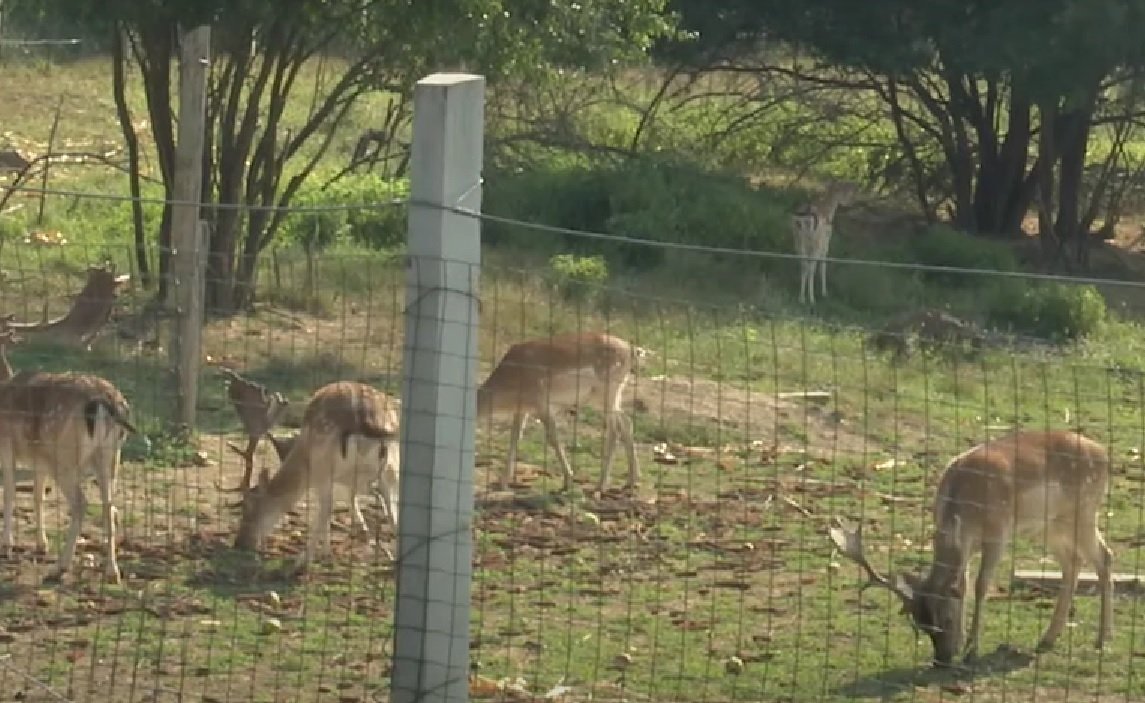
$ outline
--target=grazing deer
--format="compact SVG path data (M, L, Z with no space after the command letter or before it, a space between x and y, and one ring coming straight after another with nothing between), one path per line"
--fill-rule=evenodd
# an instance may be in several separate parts
M311 525L305 550L297 565L302 567L311 562L319 546L327 553L330 548L329 528L333 506L333 487L337 484L350 488L355 495L376 481L380 483L386 512L395 526L398 519L398 473L399 469L398 418L393 400L384 393L364 384L352 382L336 382L322 387L313 394L305 409L301 433L290 448L282 465L272 478L264 468L256 486L245 492L242 516L235 543L237 549L255 550L281 517L312 489L317 492L318 504ZM359 511L354 519L364 523Z
M791 218L795 249L801 260L800 303L807 302L813 305L815 301L815 274L818 269L822 298L827 296L826 260L833 231L833 222L838 206L851 203L858 194L858 184L846 181L831 182L822 196L796 211Z
M270 441L280 462L284 462L300 437L300 433L295 433L289 436L281 437L269 433L267 437ZM358 494L357 486L348 486L352 516L355 527L364 534L369 534L369 527L365 520L361 510L360 498ZM396 504L396 499L386 495L385 491L380 491L380 505L385 516L396 526L398 517L390 514L390 503ZM383 488L392 488L392 495L396 495L397 486L396 478L389 481ZM399 403L396 399L391 399L395 406Z
M235 409L248 439L244 449L228 441L226 446L243 458L244 465L244 474L239 486L229 490L233 492L243 492L249 489L254 467L254 455L261 440L277 423L289 405L289 401L280 393L272 393L265 386L244 377L235 371L221 366L219 372L227 378L228 398ZM280 455L280 460L284 460L285 456Z
M74 299L71 307L66 314L53 320L48 320L46 305L43 322L31 323L8 322L7 327L26 337L37 337L60 344L88 349L110 318L120 288L130 280L130 274L116 275L114 265L109 262L105 265L88 267L86 284Z
M121 577L117 561L116 534L117 513L113 500L122 443L128 433L138 433L129 419L130 406L118 389L108 380L89 374L35 372L13 373L6 354L7 345L22 341L11 329L0 330L0 372L4 377L0 387L0 466L3 470L4 492L3 546L10 557L14 546L15 485L17 463L31 467L33 474L33 506L38 550L46 553L48 546L43 517L44 479L50 475L69 507L70 523L55 571L47 578L57 581L70 571L86 510L86 500L83 488L87 469L94 470L101 497L106 544L105 575L110 582L119 583Z
M539 419L546 431L546 440L555 453L563 471L566 489L571 485L573 471L557 431L554 410L565 407L575 407L595 402L605 418L605 439L599 488L603 491L607 486L617 441L624 441L629 471L627 487L635 487L639 479L639 469L634 444L632 421L621 409L622 397L635 361L648 352L614 336L598 332L572 333L517 343L510 347L477 392L477 417L479 421L508 416L513 418L507 461L500 478L500 488L507 488L514 475L519 441L530 414Z
M983 604L995 570L1014 533L1045 540L1062 569L1062 581L1052 618L1038 645L1038 651L1050 650L1065 626L1083 560L1093 565L1098 575L1101 605L1096 647L1101 648L1110 637L1112 626L1112 555L1096 523L1109 481L1109 456L1104 446L1079 434L1066 431L1021 431L977 446L952 459L940 477L934 507L933 563L924 579L907 573L891 580L875 571L864 556L860 529L843 526L831 528L830 536L842 553L862 567L869 579L864 588L875 585L889 589L899 597L915 626L930 635L937 666L949 666L964 640L963 610L971 556L981 552L981 563L974 589L975 602L965 656L967 662L977 657Z

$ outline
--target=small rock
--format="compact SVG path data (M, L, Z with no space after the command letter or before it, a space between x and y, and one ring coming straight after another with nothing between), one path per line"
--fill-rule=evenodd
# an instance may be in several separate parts
M194 466L202 468L210 466L212 463L206 451L198 450L192 456L192 462Z
M273 634L281 631L283 627L282 622L276 618L267 618L263 621L262 628L263 634Z

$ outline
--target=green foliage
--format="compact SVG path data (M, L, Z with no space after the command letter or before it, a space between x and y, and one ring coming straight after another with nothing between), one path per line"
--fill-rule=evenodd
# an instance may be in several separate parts
M757 191L740 177L701 168L694 164L655 158L639 158L617 164L537 166L528 172L500 173L489 178L485 210L493 214L565 228L591 231L645 241L771 251L790 250L789 215L793 197ZM541 251L567 251L602 255L615 264L640 270L653 269L664 261L664 249L638 243L546 233L492 222L486 229L487 241L496 244L511 244Z
M578 256L571 254L556 254L549 259L549 267L554 284L561 296L567 300L586 301L594 299L608 279L608 266L603 256Z
M988 271L1015 271L1019 266L1010 246L1004 242L967 234L943 225L936 225L928 228L911 241L911 254L913 261L924 265ZM928 271L923 274L928 280L946 285L959 286L973 286L982 284L978 277L962 273Z
M988 320L991 324L1020 333L1055 341L1076 340L1090 335L1101 329L1108 317L1105 300L1094 286L1056 283L1026 283L1013 280L996 285L989 309Z
M373 174L346 176L331 184L305 186L294 199L295 206L301 209L285 216L281 228L282 239L321 251L339 242L352 242L375 249L385 249L399 246L405 242L407 206L396 201L408 195L408 183L404 181L389 181ZM301 208L316 208L309 211Z

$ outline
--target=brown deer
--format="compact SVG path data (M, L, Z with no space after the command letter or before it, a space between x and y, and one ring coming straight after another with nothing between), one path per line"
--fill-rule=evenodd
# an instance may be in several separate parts
M289 406L289 402L281 393L271 392L263 385L246 378L237 372L221 366L219 372L226 378L228 398L236 411L247 437L247 444L243 448L227 441L227 447L243 458L244 474L239 486L233 489L225 489L233 492L243 492L249 489L254 467L254 455L261 440L278 422ZM285 460L284 456L280 455L280 459Z
M312 489L317 493L318 506L314 513L305 550L298 562L299 568L309 564L320 547L325 554L330 548L330 521L333 508L333 490L335 483L350 488L356 495L376 481L380 483L386 510L393 525L398 521L398 473L399 469L398 418L393 400L384 393L364 384L344 381L325 385L313 394L306 407L301 432L278 471L272 478L265 469L260 474L258 485L244 493L242 517L235 542L236 549L257 550L265 535L271 531L279 519Z
M109 582L118 583L121 578L117 560L116 535L117 512L113 500L122 444L128 433L138 432L129 419L130 406L118 389L108 380L89 374L33 372L13 373L6 354L7 345L21 341L10 329L0 330L0 371L5 377L0 385L0 466L3 470L4 502L3 546L10 558L14 547L14 526L16 467L20 464L30 467L33 473L33 506L38 551L47 552L48 545L43 516L45 478L51 477L69 506L70 522L56 568L47 580L58 580L70 571L87 504L83 488L87 471L93 470L100 490L106 543L105 574Z
M270 441L280 462L284 462L300 437L299 432L288 436L281 437L273 434L268 434L267 437ZM369 534L369 527L361 510L360 498L356 486L350 485L349 489L351 510L354 526L364 534ZM388 499L386 495L382 492L380 503L383 512L392 524L396 525L396 516L390 515L390 502L396 503L396 499L392 500ZM392 484L393 490L396 491L396 479ZM391 399L394 405L398 404L397 399Z
M71 307L66 314L53 320L48 320L45 307L44 321L35 323L8 322L8 327L27 338L35 338L60 344L90 349L92 343L109 320L120 288L130 280L129 274L116 275L114 265L109 262L103 266L88 267L86 284L74 299Z
M1049 625L1038 645L1038 652L1052 648L1066 623L1083 560L1093 565L1098 575L1101 606L1096 645L1100 649L1110 638L1112 627L1112 555L1096 523L1109 481L1109 456L1102 444L1070 431L1021 431L976 446L951 460L940 477L934 507L933 563L923 579L907 573L892 580L874 570L864 555L860 529L844 525L831 528L830 536L843 555L856 562L868 575L867 586L878 585L896 594L916 627L926 632L932 642L936 666L949 666L964 641L963 610L971 556L981 552L981 563L974 589L975 599L969 637L964 650L967 662L977 657L983 604L995 570L1014 534L1044 540L1062 568L1062 583Z
M565 334L517 343L510 347L477 392L477 417L479 421L508 416L513 420L506 464L500 478L500 488L507 488L514 476L519 440L530 415L538 418L546 430L546 440L555 453L563 471L566 489L571 485L573 471L557 432L555 409L598 403L594 407L604 413L605 435L599 488L603 491L607 486L617 442L624 441L629 471L627 486L633 489L639 481L639 470L634 443L632 421L621 409L622 397L636 360L648 352L615 336L597 332Z
M801 258L800 303L807 302L813 305L815 301L815 274L818 270L822 298L827 296L827 284L826 261L833 232L833 222L838 207L852 202L859 192L858 184L847 181L835 181L829 183L823 195L797 210L791 218L795 251Z

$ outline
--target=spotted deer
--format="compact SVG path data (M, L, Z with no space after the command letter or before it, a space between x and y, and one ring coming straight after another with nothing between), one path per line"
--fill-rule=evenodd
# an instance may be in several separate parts
M9 321L6 326L26 338L52 342L63 345L89 349L110 318L120 289L130 281L130 274L117 275L113 264L109 262L102 266L88 267L86 284L75 297L67 313L55 319L48 319L46 306L43 321L33 323Z
M4 516L2 544L10 557L14 548L14 525L16 470L18 464L31 468L33 475L33 503L37 550L45 553L48 548L43 515L45 479L51 476L68 506L70 521L55 570L47 577L49 581L59 580L70 571L88 503L83 490L87 471L93 471L100 491L106 547L104 570L108 582L119 583L121 575L117 560L116 539L117 511L113 502L122 444L128 434L138 432L130 420L130 406L120 391L109 381L91 374L38 372L25 371L14 374L6 355L7 346L22 340L12 330L4 329L0 331L0 464L3 472L4 492Z
M264 468L260 473L258 484L244 493L242 517L235 541L236 549L255 550L283 515L312 490L317 496L317 506L312 519L305 551L298 560L299 568L309 564L320 549L327 554L330 548L330 529L335 484L349 488L355 496L375 482L379 482L385 509L393 525L398 521L398 474L399 468L398 417L394 401L384 393L364 384L344 381L325 385L313 394L305 410L300 434L289 449L279 470L272 477ZM365 524L355 502L355 522Z
M864 555L860 529L843 524L830 529L830 537L843 555L857 563L868 575L866 586L885 587L897 596L916 627L930 636L936 666L949 666L961 648L968 662L977 657L984 601L995 571L1015 534L1044 541L1062 568L1062 581L1051 620L1037 647L1039 652L1051 649L1065 626L1083 561L1092 564L1097 572L1101 602L1096 645L1099 649L1110 639L1112 627L1112 555L1098 527L1098 515L1109 483L1109 456L1104 446L1073 431L1021 431L976 446L952 459L940 476L934 506L933 561L925 577L903 574L891 579L876 572ZM981 552L980 567L974 587L974 603L969 640L964 643L964 610L970 558Z
M639 468L635 450L632 423L621 407L622 398L636 360L648 352L615 336L598 332L565 334L517 343L510 347L477 392L477 417L479 421L503 417L512 417L507 460L498 482L502 489L507 488L514 476L520 439L529 416L536 417L545 428L547 442L554 451L562 469L566 488L572 484L573 470L558 434L555 417L557 409L591 405L602 412L605 422L605 433L599 489L604 490L607 486L616 445L623 441L629 469L627 487L635 487L639 479Z
M801 274L799 300L813 305L815 301L815 275L818 270L821 297L825 298L827 294L827 284L826 261L833 232L833 223L837 209L842 205L850 204L858 194L858 184L846 181L834 181L828 185L823 195L797 210L791 217L795 251L801 258Z

